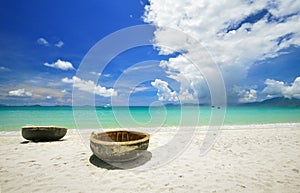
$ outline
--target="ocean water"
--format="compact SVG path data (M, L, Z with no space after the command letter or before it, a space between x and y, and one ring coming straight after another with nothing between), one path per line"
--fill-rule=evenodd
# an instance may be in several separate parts
M212 111L220 111L225 109L213 109L209 107L129 107L131 108L121 107L108 108L100 107L93 108L89 107L42 107L38 106L30 107L11 107L5 106L0 108L0 131L5 131L20 130L21 126L36 125L50 125L61 126L69 128L84 128L88 129L99 128L114 128L145 127L159 127L182 126L204 126L210 124ZM224 119L224 125L244 125L263 124L286 123L300 123L300 108L261 107L227 107ZM224 118L219 116L218 118Z

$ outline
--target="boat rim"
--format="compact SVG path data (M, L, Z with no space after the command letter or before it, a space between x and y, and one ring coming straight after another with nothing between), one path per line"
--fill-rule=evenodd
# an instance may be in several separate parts
M54 126L23 126L22 129L66 129L66 130L68 129L64 127Z
M118 130L114 131L100 132L98 133L92 132L90 137L90 141L94 142L95 143L106 145L130 145L138 143L141 143L146 141L150 139L150 134L143 132L135 131L121 130ZM142 138L137 140L133 140L121 142L109 141L105 141L96 139L94 136L98 134L112 133L115 132L127 132L139 134L144 135L146 135Z

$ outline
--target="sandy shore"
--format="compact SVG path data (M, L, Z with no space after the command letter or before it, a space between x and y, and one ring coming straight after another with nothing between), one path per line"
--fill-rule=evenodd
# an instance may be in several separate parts
M226 192L300 192L300 127L298 125L293 127L275 129L266 127L259 129L223 130L219 134L216 142L212 149L204 156L199 156L199 149L206 132L198 131L194 134L189 146L175 157L171 157L165 164L163 159L153 167L153 162L159 160L153 152L166 141L172 132L157 132L151 135L149 150L148 154L135 165L128 167L132 169L120 169L107 165L94 157L88 147L75 130L69 130L67 134L62 141L37 143L27 141L21 137L20 132L0 132L0 174L1 192L121 192Z

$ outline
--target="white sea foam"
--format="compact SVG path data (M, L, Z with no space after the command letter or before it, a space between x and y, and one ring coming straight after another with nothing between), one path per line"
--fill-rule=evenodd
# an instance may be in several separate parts
M272 129L276 128L277 129L294 128L300 128L300 123L272 123L268 124L258 124L240 125L226 125L222 126L221 130L227 130L244 129Z
M134 130L146 132L153 134L163 132L176 132L197 131L204 131L216 129L223 130L237 130L258 129L274 129L274 128L278 129L299 128L300 128L300 123L272 123L270 124L260 124L238 125L224 125L216 127L209 127L207 124L206 126L188 127L183 126L179 127L174 126L164 127L150 127L144 128L140 127L134 128L116 128L94 129L89 129L85 128L79 129L70 129L67 131L71 134L89 134L92 132L100 132L119 129L124 130ZM19 135L22 133L19 131L0 131L0 135L3 136L14 136Z

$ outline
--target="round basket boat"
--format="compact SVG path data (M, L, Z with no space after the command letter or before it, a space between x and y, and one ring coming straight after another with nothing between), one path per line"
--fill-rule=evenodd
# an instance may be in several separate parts
M90 140L90 146L93 153L100 159L107 162L122 162L129 161L135 159L144 154L148 147L149 143L150 136L149 134L135 131L126 131L121 130L117 131L104 132L95 134L94 131L91 135Z
M65 128L53 126L24 126L26 127L22 127L22 135L25 139L33 141L54 141L58 140L62 138L66 135L67 131L67 129Z

